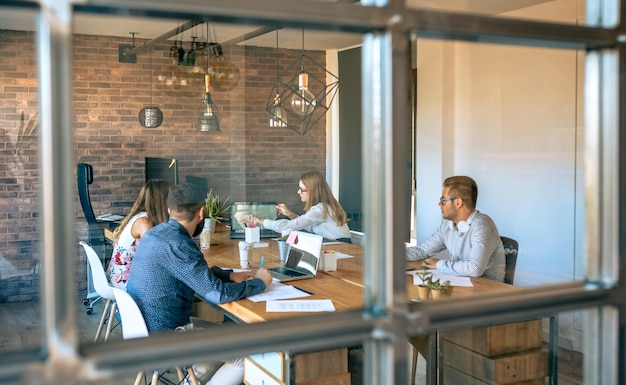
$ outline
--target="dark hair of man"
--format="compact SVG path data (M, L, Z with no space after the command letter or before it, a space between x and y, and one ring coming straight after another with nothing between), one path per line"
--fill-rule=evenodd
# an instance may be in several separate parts
M170 216L174 219L182 221L191 221L199 208L203 206L205 197L201 188L195 184L189 183L182 183L176 185L171 188L168 198L168 207L170 211Z
M477 201L478 191L477 184L471 177L465 176L453 176L445 179L443 186L444 188L449 187L449 191L450 197L463 199L464 204L471 210L475 209Z

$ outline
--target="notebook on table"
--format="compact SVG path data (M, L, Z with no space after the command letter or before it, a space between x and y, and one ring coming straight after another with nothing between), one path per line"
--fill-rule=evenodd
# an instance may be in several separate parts
M268 270L275 281L283 282L311 278L315 277L318 269L323 237L318 235L299 231L292 231L289 239L293 241L288 257L284 266L269 268Z
M235 202L231 204L230 214L231 226L230 239L245 239L245 230L235 217L238 212L241 213L250 214L255 216L273 220L277 219L277 210L276 208L277 202ZM271 230L260 227L260 238L274 238L280 236L280 234Z

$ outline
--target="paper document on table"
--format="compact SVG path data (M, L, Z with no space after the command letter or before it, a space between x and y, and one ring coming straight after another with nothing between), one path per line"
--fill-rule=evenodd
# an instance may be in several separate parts
M332 253L334 254L336 259L342 259L353 258L353 256L348 254L343 253L332 250L324 250L324 253Z
M279 282L272 282L269 288L265 292L255 295L248 297L248 299L254 302L260 302L267 301L284 299L299 298L309 296L312 294L303 291L291 285L284 284Z
M432 281L440 280L440 282L450 281L450 286L459 286L474 287L469 277L460 276L456 276L443 273L435 269L428 270L428 272L432 273ZM420 272L424 270L419 270L415 271L409 271L406 273L413 276L413 285L422 285L423 283L421 279L418 275L419 271Z
M320 300L300 300L278 301L266 301L266 311L269 312L334 312L335 310L333 303L330 299L324 299Z

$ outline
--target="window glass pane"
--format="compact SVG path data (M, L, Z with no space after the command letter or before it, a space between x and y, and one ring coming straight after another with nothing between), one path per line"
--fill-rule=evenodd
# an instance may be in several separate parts
M190 181L215 194L228 210L234 202L265 202L266 211L258 211L249 204L249 213L265 219L276 219L276 203L284 203L294 214L303 214L305 205L298 192L300 176L311 169L326 174L328 136L336 135L326 128L327 110L336 102L337 78L336 51L360 43L361 35L282 28L277 30L271 26L212 23L195 25L187 21L121 17L79 13L74 23L74 97L76 162L91 165L92 183L88 185L92 209L96 217L108 214L127 215L147 179L158 178L169 180L171 185ZM242 226L227 212L221 216L204 254L209 266L241 269L238 242L244 240ZM106 268L114 264L121 265L110 277L115 285L124 286L124 254L112 249L111 239L105 239L101 225L89 226L78 203L76 209L78 240L89 240ZM271 231L248 255L250 269L257 270L263 257L265 268L279 265L277 237L282 233ZM205 73L210 75L209 90L219 116L219 132L199 132L199 110L205 100ZM293 109L292 98L299 89L299 75L303 70L308 74L309 90L316 98L315 110L310 114L299 115ZM259 317L255 312L265 313L265 302L243 301L221 307L240 323L257 322ZM142 108L153 105L162 112L162 124L157 127L143 127L139 121ZM284 104L286 126L276 123L271 127L269 110L277 95ZM320 272L321 276L353 290L358 298L362 298L362 287L338 280ZM215 309L199 302L197 311L203 318L215 316ZM347 304L335 303L337 311L362 307L362 299ZM79 250L79 275L88 276L83 250ZM101 317L104 301L95 303L93 317ZM318 290L306 289L311 284L303 280L298 286L322 297ZM267 313L266 320L284 317L282 313ZM97 298L97 293L88 290L85 296ZM133 39L128 30L139 31ZM231 227L238 231L231 240ZM104 226L111 232L115 226Z
M514 282L515 286L530 286L581 279L584 275L582 260L585 216L584 207L582 144L582 94L583 54L574 51L426 40L417 40L416 178L417 182L416 219L417 244L426 242L442 224L442 217L453 218L454 201L440 201L440 197L448 196L442 186L444 179L453 175L468 175L476 181L479 191L476 209L494 221L499 236L514 239L518 245ZM445 243L449 253L469 256L467 244L453 242L450 237ZM470 235L457 225L457 233ZM467 217L470 232L474 223Z
M0 185L1 208L0 223L0 322L9 333L0 338L0 351L38 346L42 340L37 328L41 318L38 306L39 288L41 226L39 219L39 140L40 118L38 106L36 54L35 45L35 24L36 12L31 9L3 8L0 17L2 25L0 32L0 94L0 132L2 136L2 175ZM27 303L23 311L13 313L14 306L23 301Z
M493 1L488 0L466 1L467 0L453 1L447 1L443 2L434 0L407 0L406 4L409 8L434 10L439 11L457 12L489 16L530 20L537 21L573 24L585 23L585 2L581 0L559 0L555 1L535 0Z

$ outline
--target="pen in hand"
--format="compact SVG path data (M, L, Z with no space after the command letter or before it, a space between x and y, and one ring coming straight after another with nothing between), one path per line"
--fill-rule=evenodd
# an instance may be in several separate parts
M264 264L264 256L261 257L260 268L263 268Z

